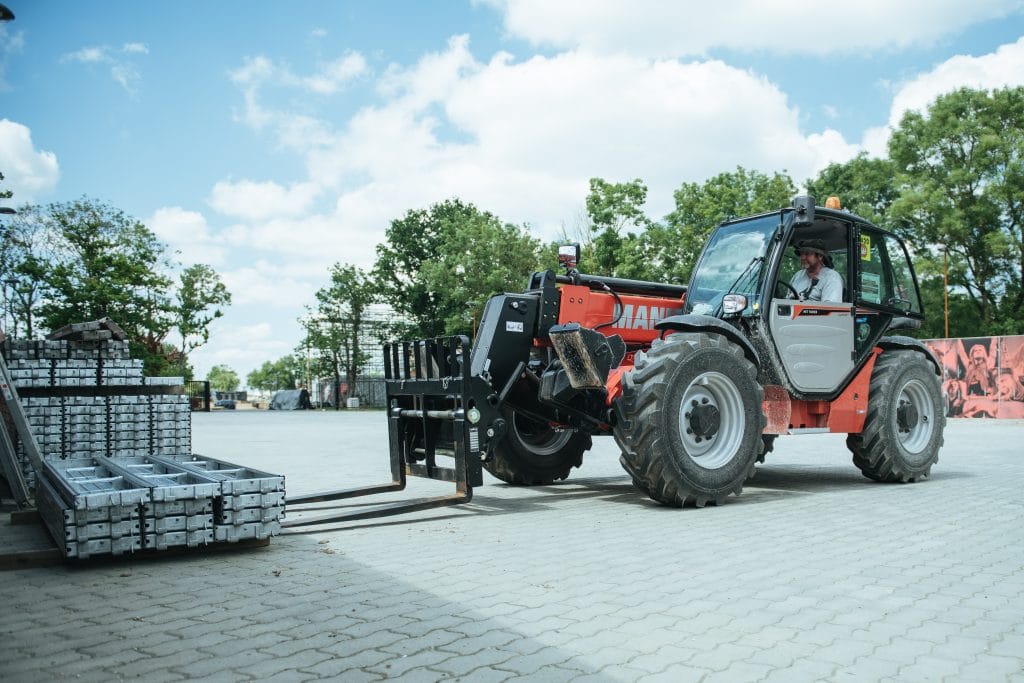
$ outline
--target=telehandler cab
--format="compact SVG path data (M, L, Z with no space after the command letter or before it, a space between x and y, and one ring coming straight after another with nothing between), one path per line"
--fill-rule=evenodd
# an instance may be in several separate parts
M891 332L919 327L925 313L908 251L898 237L847 211L815 206L813 197L797 197L789 208L721 223L710 235L687 286L587 275L576 271L579 246L563 247L559 256L566 272L534 272L524 293L495 295L486 304L475 340L453 337L394 343L385 348L392 481L381 486L292 498L292 504L336 499L404 488L407 473L456 482L457 494L290 522L292 526L368 518L469 501L485 470L511 484L545 484L566 478L598 435L613 435L621 451L620 462L637 487L655 501L672 506L717 504L740 491L780 434L845 432L854 463L870 480L907 483L928 476L942 443L945 420L939 364L920 341ZM801 267L796 246L813 239L844 283L841 301L807 301L789 283ZM438 465L440 454L454 457L451 465Z

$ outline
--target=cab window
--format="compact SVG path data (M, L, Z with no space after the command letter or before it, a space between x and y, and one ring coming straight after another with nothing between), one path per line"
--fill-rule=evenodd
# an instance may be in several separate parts
M908 256L901 242L893 235L863 227L859 232L858 285L858 303L876 308L892 309L901 313L919 316L923 313Z

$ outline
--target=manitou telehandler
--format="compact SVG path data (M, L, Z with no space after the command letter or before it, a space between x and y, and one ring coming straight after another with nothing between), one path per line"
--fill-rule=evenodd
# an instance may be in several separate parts
M797 197L789 208L721 223L710 235L687 286L588 275L577 272L578 245L560 250L564 272L535 272L524 293L495 295L486 304L475 341L460 336L388 344L385 357L392 481L381 486L290 498L292 505L404 488L407 473L456 482L457 494L290 522L298 526L372 517L469 501L484 469L509 484L545 484L566 478L598 435L613 435L621 451L620 462L637 487L655 501L672 506L717 504L740 491L779 434L845 433L854 464L871 480L908 483L928 475L942 444L945 421L939 364L920 341L890 332L918 327L924 316L918 284L907 249L898 237L849 212L815 206L813 197ZM826 261L843 279L841 301L808 301L789 284L800 268L797 245L817 239ZM450 464L438 465L439 456L451 456Z

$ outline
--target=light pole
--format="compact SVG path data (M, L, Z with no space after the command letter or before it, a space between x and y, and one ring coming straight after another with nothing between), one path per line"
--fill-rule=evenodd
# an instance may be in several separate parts
M7 330L7 322L9 310L7 292L8 283L16 284L16 281L4 278L2 287L3 293L3 304L2 327L0 327L0 331L6 336ZM0 215L13 215L17 213L13 208L0 206ZM4 18L4 11L7 11L11 19L13 16L6 7L0 4L0 20L10 20Z

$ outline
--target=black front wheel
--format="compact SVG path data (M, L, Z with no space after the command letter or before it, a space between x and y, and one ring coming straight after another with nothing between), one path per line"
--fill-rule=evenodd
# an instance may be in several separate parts
M484 465L487 471L497 478L510 484L525 485L543 485L567 478L572 468L580 466L584 452L592 447L590 434L571 430L559 430L546 423L523 416L510 409L505 409L504 414L509 430L496 448L492 459Z
M755 462L765 446L761 436L766 421L762 412L763 390L756 378L756 368L737 345L717 334L685 333L654 341L650 350L637 354L635 368L625 375L619 405L621 417L614 434L622 452L620 462L636 484L654 500L673 507L689 504L701 507L708 503L721 503L729 494L738 494L754 470Z

